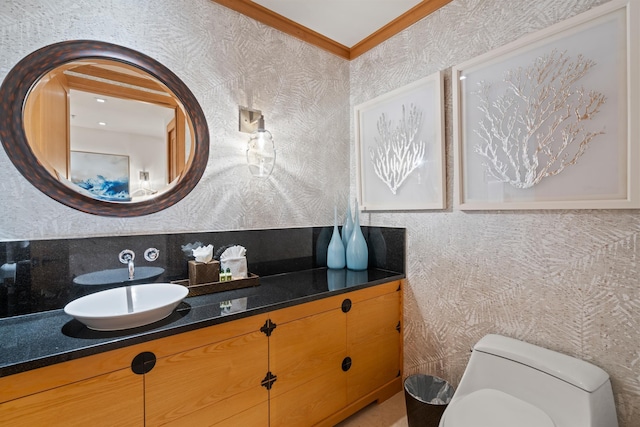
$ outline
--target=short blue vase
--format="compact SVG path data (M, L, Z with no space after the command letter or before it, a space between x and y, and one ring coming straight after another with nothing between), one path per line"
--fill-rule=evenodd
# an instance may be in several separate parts
M337 207L334 207L334 227L332 237L329 243L327 253L327 267L330 269L343 269L346 263L345 256L345 248L338 229L337 220Z

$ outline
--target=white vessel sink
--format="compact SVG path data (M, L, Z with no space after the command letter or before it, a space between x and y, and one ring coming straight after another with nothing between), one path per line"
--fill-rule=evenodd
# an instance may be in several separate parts
M127 329L146 325L160 320L170 315L173 311L188 294L188 290L185 286L166 283L153 283L115 288L87 295L70 302L64 307L64 311L91 329L101 331L110 331Z
M148 267L144 266L135 268L135 272L134 279L129 279L129 273L128 268L123 268L103 270L84 274L74 278L73 282L78 285L89 286L100 286L122 284L127 283L131 285L140 283L144 281L150 282L162 274L166 271L160 267Z

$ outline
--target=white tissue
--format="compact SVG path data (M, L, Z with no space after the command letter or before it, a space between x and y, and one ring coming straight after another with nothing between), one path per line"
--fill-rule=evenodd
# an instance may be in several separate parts
M246 249L242 246L236 245L226 249L220 256L221 269L225 271L228 267L234 279L240 279L248 277L246 254Z
M195 261L198 262L207 263L211 261L213 257L213 249L214 249L213 245L209 245L203 248L203 246L193 249L193 256L195 257Z
M228 248L221 254L220 259L221 261L225 259L237 258L244 257L246 254L246 250L244 247L239 245L235 245Z

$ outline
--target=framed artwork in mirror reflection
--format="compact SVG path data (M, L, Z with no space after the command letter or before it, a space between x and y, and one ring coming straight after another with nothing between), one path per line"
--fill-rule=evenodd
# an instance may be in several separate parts
M361 210L368 211L444 209L445 205L445 178L443 92L443 74L438 72L356 106L354 113L355 122L357 182Z
M638 5L630 1L620 0L611 2L480 56L453 68L454 148L455 179L457 184L457 206L463 210L506 209L563 209L640 208L640 187L638 129L640 86L639 82Z
M70 160L71 177L71 182L95 198L112 201L127 201L131 200L129 188L129 156L79 151L71 151Z

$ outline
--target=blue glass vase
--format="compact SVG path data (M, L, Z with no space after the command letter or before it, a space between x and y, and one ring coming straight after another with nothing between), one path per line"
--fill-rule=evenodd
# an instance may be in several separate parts
M338 230L337 219L337 207L334 207L334 225L333 234L328 246L327 255L327 267L330 269L343 269L345 266L345 248L341 238Z
M348 243L346 251L346 263L348 269L358 271L366 270L368 267L368 249L367 244L360 227L359 218L359 212L357 200L356 201L356 206L354 228Z
M345 222L342 229L342 240L345 250L346 250L350 238L353 231L353 223L352 216L350 208L350 203L348 203L346 217Z

